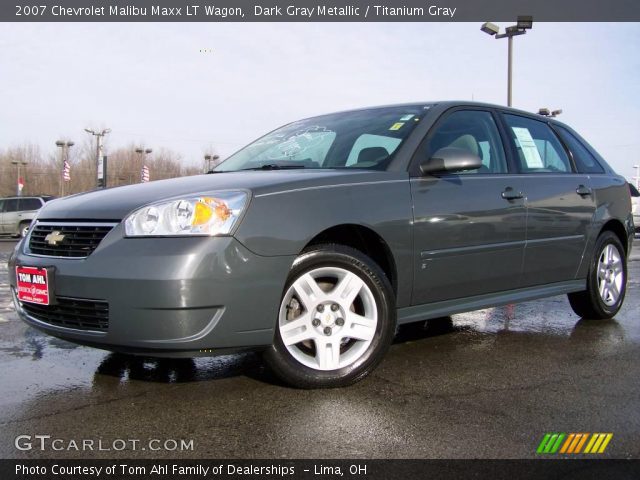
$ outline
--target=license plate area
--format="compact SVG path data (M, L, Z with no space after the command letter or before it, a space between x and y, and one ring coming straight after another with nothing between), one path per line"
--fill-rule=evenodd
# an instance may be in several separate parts
M54 303L52 286L53 278L53 268L44 267L16 266L17 297L19 301L24 302L42 305L49 305Z

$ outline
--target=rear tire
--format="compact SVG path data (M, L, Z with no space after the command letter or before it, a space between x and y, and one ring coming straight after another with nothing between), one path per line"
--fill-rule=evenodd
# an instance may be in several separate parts
M582 318L589 319L609 319L614 317L620 309L623 303L626 291L627 275L627 265L625 251L618 237L612 231L605 231L598 237L594 250L594 254L589 266L586 289L582 291L568 294L568 298L573 311Z
M286 283L281 302L273 344L264 354L265 361L274 373L286 383L299 388L330 388L346 386L359 381L373 370L381 360L392 342L396 326L395 296L386 275L374 261L357 250L342 245L324 244L315 246L303 253L295 260Z

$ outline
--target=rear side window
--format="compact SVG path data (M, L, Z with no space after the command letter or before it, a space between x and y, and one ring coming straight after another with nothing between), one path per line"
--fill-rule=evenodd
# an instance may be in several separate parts
M27 211L40 209L42 205L39 199L35 198L24 198L20 200L20 210Z
M634 185L630 183L628 183L630 192L630 195L633 197L640 197L640 193Z
M5 213L18 211L18 199L6 199L4 203L4 210L3 210Z
M567 173L572 171L570 160L558 138L546 123L520 116L508 114L504 116L517 151L517 157L521 173Z
M596 159L587 149L580 140L576 138L573 134L563 127L557 126L558 133L570 150L577 168L580 173L604 173L604 168L600 165Z

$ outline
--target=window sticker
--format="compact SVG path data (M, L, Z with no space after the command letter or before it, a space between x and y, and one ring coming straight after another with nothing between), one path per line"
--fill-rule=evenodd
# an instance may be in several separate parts
M389 129L389 130L394 131L396 131L400 129L404 124L404 122L395 122Z
M518 147L521 148L523 154L526 162L527 168L533 169L540 168L544 168L543 162L534 140L531 135L530 131L526 128L520 127L511 127L516 137L516 142Z
M412 114L408 114L403 116L399 119L401 122L405 122L409 120L415 116Z

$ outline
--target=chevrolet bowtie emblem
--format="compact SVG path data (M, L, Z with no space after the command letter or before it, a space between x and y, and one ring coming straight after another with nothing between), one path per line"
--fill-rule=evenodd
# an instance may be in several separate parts
M59 231L53 231L47 235L44 240L50 245L52 246L56 246L57 245L63 241L65 237L66 236Z

